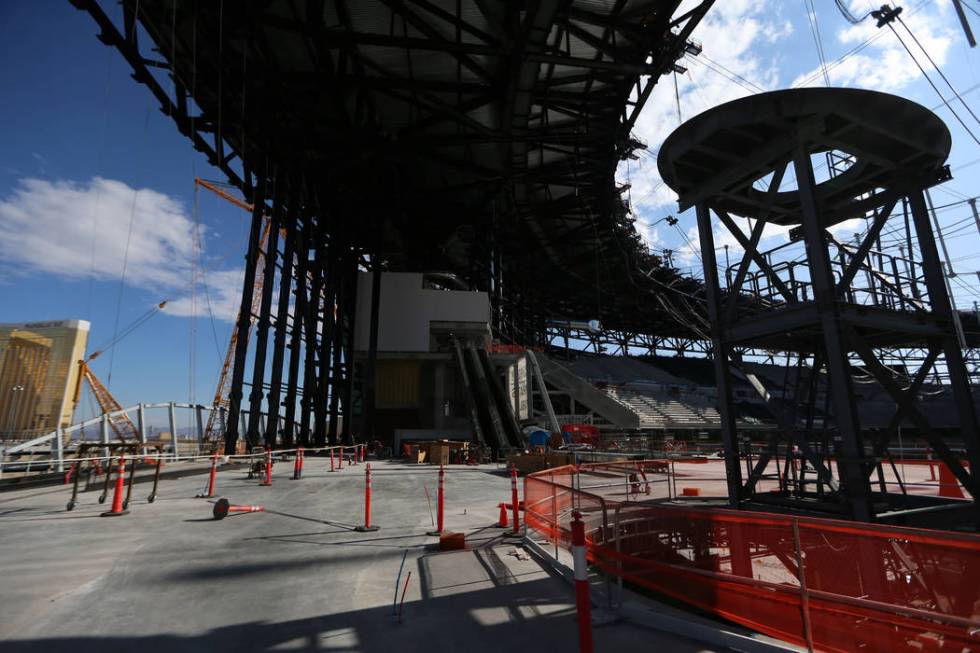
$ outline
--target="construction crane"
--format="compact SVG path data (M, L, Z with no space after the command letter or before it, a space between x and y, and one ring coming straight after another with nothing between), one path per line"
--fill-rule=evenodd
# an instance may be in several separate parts
M74 395L74 404L79 403L83 384L87 381L103 414L107 414L109 424L118 439L123 442L138 441L140 431L116 399L90 368L89 363L99 357L106 348L104 347L79 362L79 373ZM217 430L225 425L219 425L221 408L227 408L231 382L230 368L234 360L237 344L237 330L233 330L229 341L214 398L205 433L205 441L213 441ZM250 213L254 206L239 199L213 182L195 177L195 186L203 187L225 200ZM254 324L259 305L264 279L264 264L257 266L254 297L250 315L250 327ZM168 302L164 300L115 337L111 344L115 344L165 307ZM264 258L272 221L265 215L258 257Z
M86 359L78 361L79 372L74 395L74 404L79 402L83 383L87 381L96 400L103 414L108 416L109 425L119 440L124 443L139 441L139 431L127 413L121 412L123 408L120 404L93 372L87 363L96 358L102 352L96 352Z
M228 407L232 379L231 370L238 344L237 329L233 329L225 355L206 428L204 438L205 442L213 442L224 429L225 425L220 423L220 417ZM249 334L260 308L265 266L263 261L261 265L256 265L253 298L249 318ZM214 183L195 177L195 186L201 186L245 211L252 212L254 207L230 194ZM258 252L258 256L264 259L271 227L271 219L263 214L263 228ZM239 324L241 317L240 310L234 324Z
M73 397L73 406L77 406L80 400L83 384L87 381L102 414L107 415L108 422L116 436L122 443L139 440L139 430L121 405L90 368L89 363L97 358L108 349L113 347L165 308L169 300L163 300L140 316L130 324L116 333L110 341L84 359L78 361L79 371Z

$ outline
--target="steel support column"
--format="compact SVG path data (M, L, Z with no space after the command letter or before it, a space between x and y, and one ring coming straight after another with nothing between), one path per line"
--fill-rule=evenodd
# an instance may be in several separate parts
M340 429L340 398L342 393L343 379L341 375L344 331L343 326L347 317L346 306L343 301L345 294L344 285L340 284L337 298L336 311L336 326L333 333L332 354L329 393L329 413L328 442L332 445L338 444L338 433Z
M731 375L729 368L729 348L724 341L724 326L719 318L722 307L717 271L713 233L709 207L702 202L697 205L697 218L704 271L707 310L711 328L713 350L712 355L717 386L718 398L717 408L721 421L720 425L725 455L729 504L732 508L738 508L742 497L742 482L735 415L732 398Z
M335 307L341 269L341 264L336 261L339 247L336 242L320 245L327 248L327 256L322 311L322 327L317 352L317 378L313 400L313 411L315 420L314 439L315 446L322 447L326 444L328 428L328 395L330 383L332 339L336 326Z
M246 359L251 321L251 308L253 299L255 278L263 221L263 210L266 188L266 177L261 175L254 194L248 250L246 256L242 296L236 328L237 340L229 400L227 428L225 435L225 455L234 454L239 436L239 427Z
M381 228L376 226L376 241L372 257L372 276L368 351L364 371L364 382L362 388L362 401L364 408L362 435L366 441L375 440L375 420L376 398L375 393L380 304L382 271L381 266Z
M976 501L980 492L976 480L980 474L980 429L965 363L953 325L953 311L945 282L939 253L932 235L923 190L909 194L909 202L925 273L925 279L931 311L939 318L945 327L942 346L959 420L961 434L974 481L974 487L969 488ZM957 460L949 463L960 465Z
M858 521L870 521L873 514L866 464L852 385L848 355L836 295L836 289L827 247L826 232L823 227L815 193L816 185L809 153L803 146L796 148L793 162L799 191L802 225L815 301L818 309L833 409L834 422L838 432L837 453L838 474L843 487L851 516Z
M312 410L316 392L316 359L318 324L320 313L322 282L322 274L324 254L318 220L308 233L307 247L315 251L310 270L309 291L303 316L304 324L304 345L305 351L304 366L303 396L301 401L300 444L307 447L310 442Z
M271 418L268 422L264 437L266 446L271 447L275 446L278 433L279 416L282 406L280 402L282 382L282 376L286 347L286 339L289 322L289 308L291 292L296 235L297 200L298 196L296 184L294 180L290 185L286 208L289 213L285 223L290 225L286 234L280 278L278 303L273 344L273 356L267 406ZM292 429L283 428L283 446L292 447Z
M296 405L298 397L298 380L301 361L304 317L306 309L308 261L308 247L306 243L306 233L310 228L308 213L301 228L298 224L294 226L296 269L295 305L293 311L289 346L289 363L287 375L285 407L285 419L283 439L291 447L294 441L294 435L299 439L303 438L303 433L295 434Z
M350 248L348 269L344 301L347 321L344 327L344 381L342 401L344 413L341 430L341 442L348 445L355 444L351 428L351 424L353 417L353 407L352 403L355 368L353 355L354 351L353 340L356 324L356 298L358 279L358 257L356 249Z
M262 427L259 420L262 410L262 405L264 397L266 364L272 300L276 274L276 263L278 256L278 246L280 227L282 223L282 188L284 184L282 175L277 175L273 196L272 217L263 265L263 282L259 316L256 325L256 335L251 390L249 396L249 417L246 438L250 446L255 446L259 443Z

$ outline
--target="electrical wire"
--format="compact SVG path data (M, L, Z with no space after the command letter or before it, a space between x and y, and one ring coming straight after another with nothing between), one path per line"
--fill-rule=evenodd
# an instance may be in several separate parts
M96 274L96 254L98 238L98 230L101 198L102 194L102 184L97 184L92 220L92 237L90 249L90 270L88 286L88 295L86 315L91 320L94 294L94 283ZM108 104L111 81L112 65L113 57L111 52L108 52L105 86L103 100L103 111L99 153L97 161L96 178L100 177L103 168L106 145L106 136L108 112Z
M908 46L891 23L887 23L888 27L911 58L926 80L963 128L978 145L980 145L980 140L967 125L929 76L924 68L912 52Z
M879 30L870 37L836 59L827 66L827 71L830 72L852 57L858 54L875 42L884 36L884 32ZM822 71L817 71L808 77L793 85L794 88L804 87L812 83L822 75ZM934 0L922 0L914 8L907 12L908 16L914 15L926 5Z
M140 189L136 187L134 191L126 240L117 296L113 333L114 333L113 343L110 348L110 355L106 385L107 389L111 389L112 374L115 354L115 344L118 332L128 266L133 230L136 218L136 212ZM148 131L150 112L150 107L148 104L144 119L144 131L143 135L145 143L148 136Z
M859 17L852 13L850 10L842 0L835 0L835 3L841 13L848 22L852 24L858 24L872 14L869 12L863 16Z
M758 92L764 92L768 90L741 75L733 71L719 62L712 59L703 52L696 57L689 55L685 56L688 61L698 61L703 60L723 71L732 77L732 81L737 80L745 84L743 87L747 87L753 89Z
M812 0L805 0L808 22L820 63L826 87L831 87L829 75L827 71L827 65L819 30L815 8L813 7Z
M711 63L706 60L702 61L703 54L697 58L688 57L688 61L694 62L713 72L750 93L764 92L764 89L750 82L739 75L733 73L729 74L716 67Z
M896 16L898 21L906 31L926 57L930 63L963 106L979 124L980 120L967 103L959 92L955 88L939 66L914 34L900 16Z

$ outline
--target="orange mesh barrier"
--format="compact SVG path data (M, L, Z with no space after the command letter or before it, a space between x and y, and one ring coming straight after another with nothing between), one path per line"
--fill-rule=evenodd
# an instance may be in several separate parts
M787 641L825 651L980 651L980 537L973 535L721 509L621 502L577 489L595 471L608 473L609 463L599 469L566 467L530 475L525 481L526 518L528 526L569 547L571 510L580 510L586 523L590 561L604 572Z

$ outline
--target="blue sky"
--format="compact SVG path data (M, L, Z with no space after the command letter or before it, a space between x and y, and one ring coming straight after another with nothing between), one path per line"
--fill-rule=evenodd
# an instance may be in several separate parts
M146 89L131 79L130 70L118 53L97 41L93 20L66 2L0 2L0 88L4 89L0 113L0 323L74 317L92 321L91 349L109 341L115 331L123 260L129 244L118 325L121 329L162 300L172 300L167 309L113 348L111 390L125 406L142 401L210 401L236 305L247 215L209 194L202 193L198 211L194 210L194 176L222 179L162 115ZM804 0L720 0L694 37L705 45L703 59L685 63L690 72L678 77L683 119L716 104L758 90L824 84ZM857 27L847 24L830 0L813 0L832 85L855 86L896 93L933 108L941 103L891 33L880 33L869 20ZM667 78L650 100L635 130L649 145L649 154L619 173L632 184L631 199L641 229L653 250L674 249L677 266L697 268L693 215L681 214L677 228L654 222L675 211L674 198L656 174L655 155L660 142L678 123L673 83ZM906 2L906 22L960 92L980 84L979 51L969 49L948 0ZM940 211L940 222L951 230L949 245L959 277L954 287L961 308L979 299L980 237L969 222L969 206L961 204ZM944 108L936 111L950 126L955 141L951 160L955 180L932 194L940 206L975 195L980 173L980 149ZM190 284L195 268L195 222L199 225L214 322L210 319L202 283ZM109 380L109 353L94 364L95 373ZM870 37L875 39L855 54L834 65L834 61ZM850 5L862 15L874 4L865 0L853 0ZM765 241L775 247L786 236L774 231ZM980 90L964 95L970 104L980 99ZM970 7L980 12L980 0L963 0ZM118 16L118 6L104 3L111 16ZM980 15L969 13L979 34ZM192 287L196 289L196 311L192 305Z

